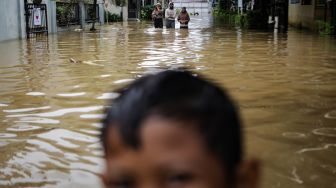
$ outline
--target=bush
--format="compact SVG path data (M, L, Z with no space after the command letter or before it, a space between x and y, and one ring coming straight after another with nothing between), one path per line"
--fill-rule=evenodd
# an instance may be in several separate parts
M108 18L108 22L115 22L122 21L122 17L120 15L116 14L113 13L112 15L109 11L106 16L106 13L105 16L105 21L106 23Z
M141 7L140 18L143 20L151 20L152 18L152 11L154 10L154 6L152 5L148 5Z
M56 15L57 25L60 26L65 26L70 25L78 21L75 14L75 9L74 4L66 3L58 3L56 7Z
M180 7L179 9L178 7L176 10L176 15L179 15L181 11Z
M127 0L115 0L116 7L117 6L121 6L119 7L125 6L127 2L125 1Z
M246 17L248 28L253 29L267 29L268 27L268 17L267 12L266 12L259 10L255 10L251 11L248 11L246 15Z
M235 25L238 26L239 26L243 28L247 28L249 27L247 19L247 15L245 14L240 14L242 15L237 14L235 17Z
M231 11L219 8L221 7L219 6L218 6L214 8L213 12L213 16L217 19L226 24L228 24L234 26L239 26L244 28L255 29L267 29L268 27L268 17L267 12L259 10L248 11L248 12L243 14L239 14L235 11Z
M216 17L214 18L224 23L225 24L227 24L232 26L236 26L236 23L239 23L239 21L235 21L238 19L239 15L237 13L229 11L224 10L217 7L216 7L213 12L213 16Z
M329 35L336 34L335 32L334 34L334 27L330 22L326 22L321 20L317 20L316 22L318 31L321 35Z

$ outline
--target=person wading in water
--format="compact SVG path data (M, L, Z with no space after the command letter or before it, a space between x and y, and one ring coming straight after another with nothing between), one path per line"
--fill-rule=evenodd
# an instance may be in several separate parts
M166 9L165 13L166 23L166 28L175 28L175 23L176 13L174 9L174 5L173 2L171 2L169 3L169 7L170 8Z
M188 28L188 24L190 20L190 18L188 12L186 11L186 7L182 7L182 9L177 19L180 24L180 28Z
M157 28L163 28L163 13L161 9L161 4L159 3L157 3L155 8L154 9L152 13L152 18L154 22L154 27Z

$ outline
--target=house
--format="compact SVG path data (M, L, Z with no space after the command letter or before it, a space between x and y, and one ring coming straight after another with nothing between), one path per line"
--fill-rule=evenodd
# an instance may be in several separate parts
M312 30L316 30L316 21L319 20L326 22L330 22L334 24L335 24L336 20L335 16L336 4L336 0L290 0L289 5L289 9L288 20L290 25L301 28L307 28Z
M84 26L88 23L92 22L88 13L89 8L92 7L93 0L42 0L40 4L34 4L32 0L0 0L0 20L2 24L0 28L0 41L21 38L27 38L39 34L43 34L56 33L60 27L72 25ZM98 0L97 13L97 22L104 23L104 0ZM66 4L71 4L71 10L69 15L65 16L59 11L62 11L60 7ZM65 18L67 22L62 22Z
M102 24L104 24L104 1L102 0L97 0L97 4L95 8L92 1L94 0L56 0L56 17L58 30L62 30L61 28L72 26L80 26L80 28L84 29L93 22L92 18L94 13L94 9L96 9L96 18L95 22Z
M0 31L0 41L21 38L26 38L28 33L29 25L34 25L31 12L28 12L31 14L26 14L26 10L32 11L31 7L26 7L26 4L32 3L32 0L0 0L0 20L1 24ZM43 28L49 32L47 33L53 33L57 31L56 24L56 19L52 19L55 14L56 5L55 1L51 0L43 0L43 3L46 4L45 9L41 11L41 16L36 21L35 25L37 25L39 20L44 22L39 24L39 28ZM36 31L41 33L41 30Z

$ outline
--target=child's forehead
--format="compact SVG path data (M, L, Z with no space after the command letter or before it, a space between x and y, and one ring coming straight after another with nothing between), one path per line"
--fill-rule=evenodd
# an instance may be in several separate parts
M154 115L148 117L142 122L138 131L135 135L137 135L139 148L135 148L126 144L126 141L123 137L120 130L120 125L118 126L115 125L110 127L108 134L108 150L115 152L122 150L128 149L135 150L147 149L147 147L157 146L160 147L174 148L174 146L176 150L179 146L184 147L184 146L193 147L203 147L205 146L203 137L200 133L196 128L194 121L165 118L161 116Z
M114 152L106 155L106 159L108 167L108 171L111 172L112 179L117 177L131 177L134 182L144 182L144 178L151 177L148 181L158 181L170 179L173 175L191 175L202 180L194 182L205 181L205 184L210 184L207 187L224 187L216 185L225 183L226 172L222 165L221 161L214 155L208 151L201 136L200 132L195 130L193 126L184 126L185 122L172 119L166 119L158 117L152 117L145 120L139 133L141 143L139 148L135 149L128 146L123 142L120 134L116 127L112 128L108 136L111 147ZM191 187L204 187L206 186L188 186Z

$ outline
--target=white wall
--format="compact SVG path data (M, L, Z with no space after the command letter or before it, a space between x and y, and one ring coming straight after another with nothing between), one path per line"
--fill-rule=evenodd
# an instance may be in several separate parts
M22 0L0 0L0 21L1 25L0 30L0 41L8 40L18 38L23 38L26 36L25 33L25 26L24 5L24 1Z
M312 5L301 5L301 3L293 4L289 4L289 13L288 18L289 24L294 26L308 28L314 29L312 28L311 28L315 23L314 24L315 6L315 1L313 0L312 3Z
M104 5L105 11L111 12L109 13L114 14L116 14L120 16L121 10L122 8L123 14L123 21L127 21L128 15L128 11L127 4L123 7L115 6L112 2L112 0L105 0L108 1L107 7L105 6Z
M56 0L43 0L42 3L45 3L47 5L48 21L48 32L51 33L55 33L57 32L57 28L56 13Z
M207 15L210 10L209 11L209 6L207 1L203 2L188 2L178 1L178 0L174 2L174 8L177 9L177 8L181 9L182 7L186 7L187 11L190 13L198 13L200 15Z
M0 0L0 24L1 22L0 31L0 41L21 38L26 38L26 30L25 13L24 0ZM57 31L56 22L56 0L44 0L41 2L47 4L48 18L48 27L49 33L53 33ZM27 2L31 4L31 0Z

